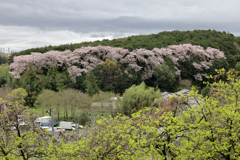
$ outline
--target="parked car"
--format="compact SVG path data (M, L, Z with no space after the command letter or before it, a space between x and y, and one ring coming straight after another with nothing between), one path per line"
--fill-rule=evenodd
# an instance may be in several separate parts
M51 116L43 116L45 117L40 117L35 120L34 123L36 125L40 126L45 125L50 122L51 122L52 119Z
M54 127L54 135L60 135L60 134L65 132L65 129L64 129L60 127ZM40 128L48 130L51 135L52 133L52 127L48 126L43 126Z
M44 126L51 126L52 120L51 116L43 116L45 117L40 117L35 120L34 123L35 125L39 127ZM55 128L57 126L61 123L59 121L54 121L53 125L54 125Z
M73 130L77 129L78 124L74 123L72 125ZM81 125L79 125L79 129L82 129L84 127Z

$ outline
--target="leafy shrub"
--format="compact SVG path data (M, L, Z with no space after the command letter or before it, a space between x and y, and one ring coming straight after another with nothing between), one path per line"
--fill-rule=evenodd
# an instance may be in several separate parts
M155 91L154 88L150 87L147 88L144 82L143 81L140 85L136 86L134 85L128 89L127 89L123 95L123 98L121 104L122 112L124 115L131 116L131 114L136 112L146 107L148 107L153 103L155 99L161 99L161 95L160 90Z

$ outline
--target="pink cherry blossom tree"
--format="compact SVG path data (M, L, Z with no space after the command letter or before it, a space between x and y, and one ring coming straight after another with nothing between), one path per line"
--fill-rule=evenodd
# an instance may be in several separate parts
M211 48L209 47L205 50L200 46L188 44L181 44L179 45L171 45L167 47L163 48L155 48L152 50L141 49L137 49L131 52L126 49L116 47L104 46L88 47L84 47L77 49L73 51L67 50L62 52L58 51L51 51L44 53L33 53L30 55L23 55L14 57L13 62L9 66L12 71L11 74L16 78L20 78L21 74L28 69L33 70L48 69L52 66L59 68L66 69L72 77L72 81L75 82L77 77L87 73L98 65L103 63L107 59L120 63L126 67L124 72L128 74L131 69L134 69L140 76L143 80L151 78L153 74L153 67L156 66L161 65L165 62L164 58L168 57L171 58L175 66L175 76L181 76L181 71L179 68L179 62L184 62L191 59L193 57L198 57L201 62L199 63L193 62L192 64L194 68L201 72L205 69L209 69L212 64L214 58L226 58L223 52L217 49ZM199 73L193 77L197 80L202 80L202 76L204 76L204 73Z

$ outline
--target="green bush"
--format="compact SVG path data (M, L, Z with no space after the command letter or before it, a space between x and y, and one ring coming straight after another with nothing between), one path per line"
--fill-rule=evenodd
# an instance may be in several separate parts
M153 103L155 99L161 99L161 95L160 90L155 91L154 88L150 87L147 87L143 81L140 85L136 86L134 85L128 89L127 89L123 95L123 98L121 104L122 114L129 116L131 116L131 114L136 112L146 107L148 107Z

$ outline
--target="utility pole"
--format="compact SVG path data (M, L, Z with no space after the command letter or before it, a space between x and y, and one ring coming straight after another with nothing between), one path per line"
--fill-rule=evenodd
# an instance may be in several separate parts
M90 114L92 115L92 125L91 127L92 129L95 122L95 117L94 113Z
M78 118L77 131L78 136L79 134L79 116L78 114Z
M54 110L56 109L52 109L51 111L52 121L52 136L54 136Z
M113 118L112 109L112 105L111 96L109 99L109 104L110 114Z

